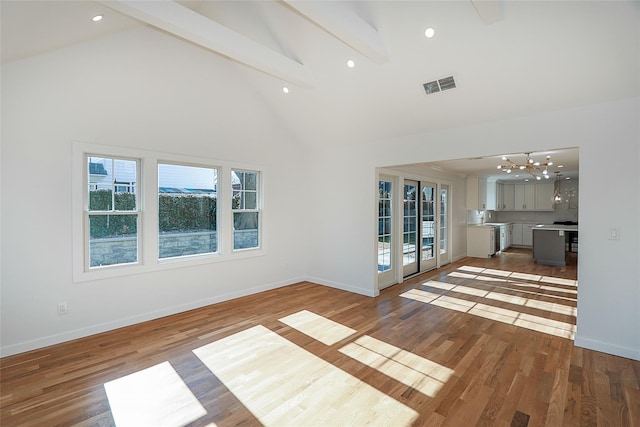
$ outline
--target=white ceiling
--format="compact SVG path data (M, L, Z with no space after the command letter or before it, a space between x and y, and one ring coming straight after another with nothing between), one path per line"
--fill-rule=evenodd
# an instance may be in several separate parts
M363 1L345 2L231 1L130 2L125 0L100 2L82 1L2 1L2 63L6 63L144 25L188 40L235 61L240 72L302 143L310 145L364 144L368 141L426 132L444 128L462 126L637 96L640 92L639 41L640 1L607 2L445 1ZM439 167L484 173L495 172L495 159L452 162ZM426 96L422 83L450 75L456 77L457 89ZM552 156L576 155L576 149L565 154L549 146ZM423 36L427 27L435 28L436 36L430 40ZM577 165L577 158L565 160L567 171ZM105 18L97 24L89 19L100 12ZM355 69L346 68L346 59L356 60ZM287 96L281 92L285 84L292 90ZM568 141L567 146L577 146L577 141Z

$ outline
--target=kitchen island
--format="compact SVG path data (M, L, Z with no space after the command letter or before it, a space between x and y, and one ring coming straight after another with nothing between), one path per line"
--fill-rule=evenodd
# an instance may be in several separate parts
M566 266L566 249L570 234L577 233L578 227L574 225L538 225L532 229L533 233L533 257L536 263L545 265L562 266Z

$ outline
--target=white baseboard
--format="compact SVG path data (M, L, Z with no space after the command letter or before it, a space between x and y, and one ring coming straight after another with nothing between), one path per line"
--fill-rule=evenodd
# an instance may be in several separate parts
M165 308L126 318L90 326L23 342L6 346L0 347L0 357L5 357L77 339L144 322L226 301L286 286L308 280L302 277L288 280L254 287L238 291L221 294L213 297Z
M342 290L370 297L375 297L379 295L379 290L375 289L368 289L356 288L342 283L330 281L316 277L306 277L305 279L306 281Z
M609 354L640 361L640 349L636 348L630 348L587 338L583 338L576 335L574 342L576 346Z

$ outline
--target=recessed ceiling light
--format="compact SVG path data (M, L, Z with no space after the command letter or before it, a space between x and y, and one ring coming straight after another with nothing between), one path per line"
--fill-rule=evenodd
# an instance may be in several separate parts
M565 166L561 165L557 165L558 168L562 168Z
M98 22L102 20L103 19L103 15L99 14L100 15L95 15L92 19L93 22Z
M286 86L285 85L282 89L283 93L288 94L290 91L288 87Z
M346 63L349 68L354 68L355 66L355 61L351 59L348 59Z
M430 27L426 29L424 33L425 35L425 37L430 38L434 37L435 33L435 29Z

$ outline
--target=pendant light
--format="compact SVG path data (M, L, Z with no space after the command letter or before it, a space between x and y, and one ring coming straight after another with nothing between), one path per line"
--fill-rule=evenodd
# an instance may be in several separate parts
M561 203L562 199L561 186L561 178L560 180L561 174L557 171L555 173L556 175L556 179L554 183L554 197L553 199L555 204L557 204Z

